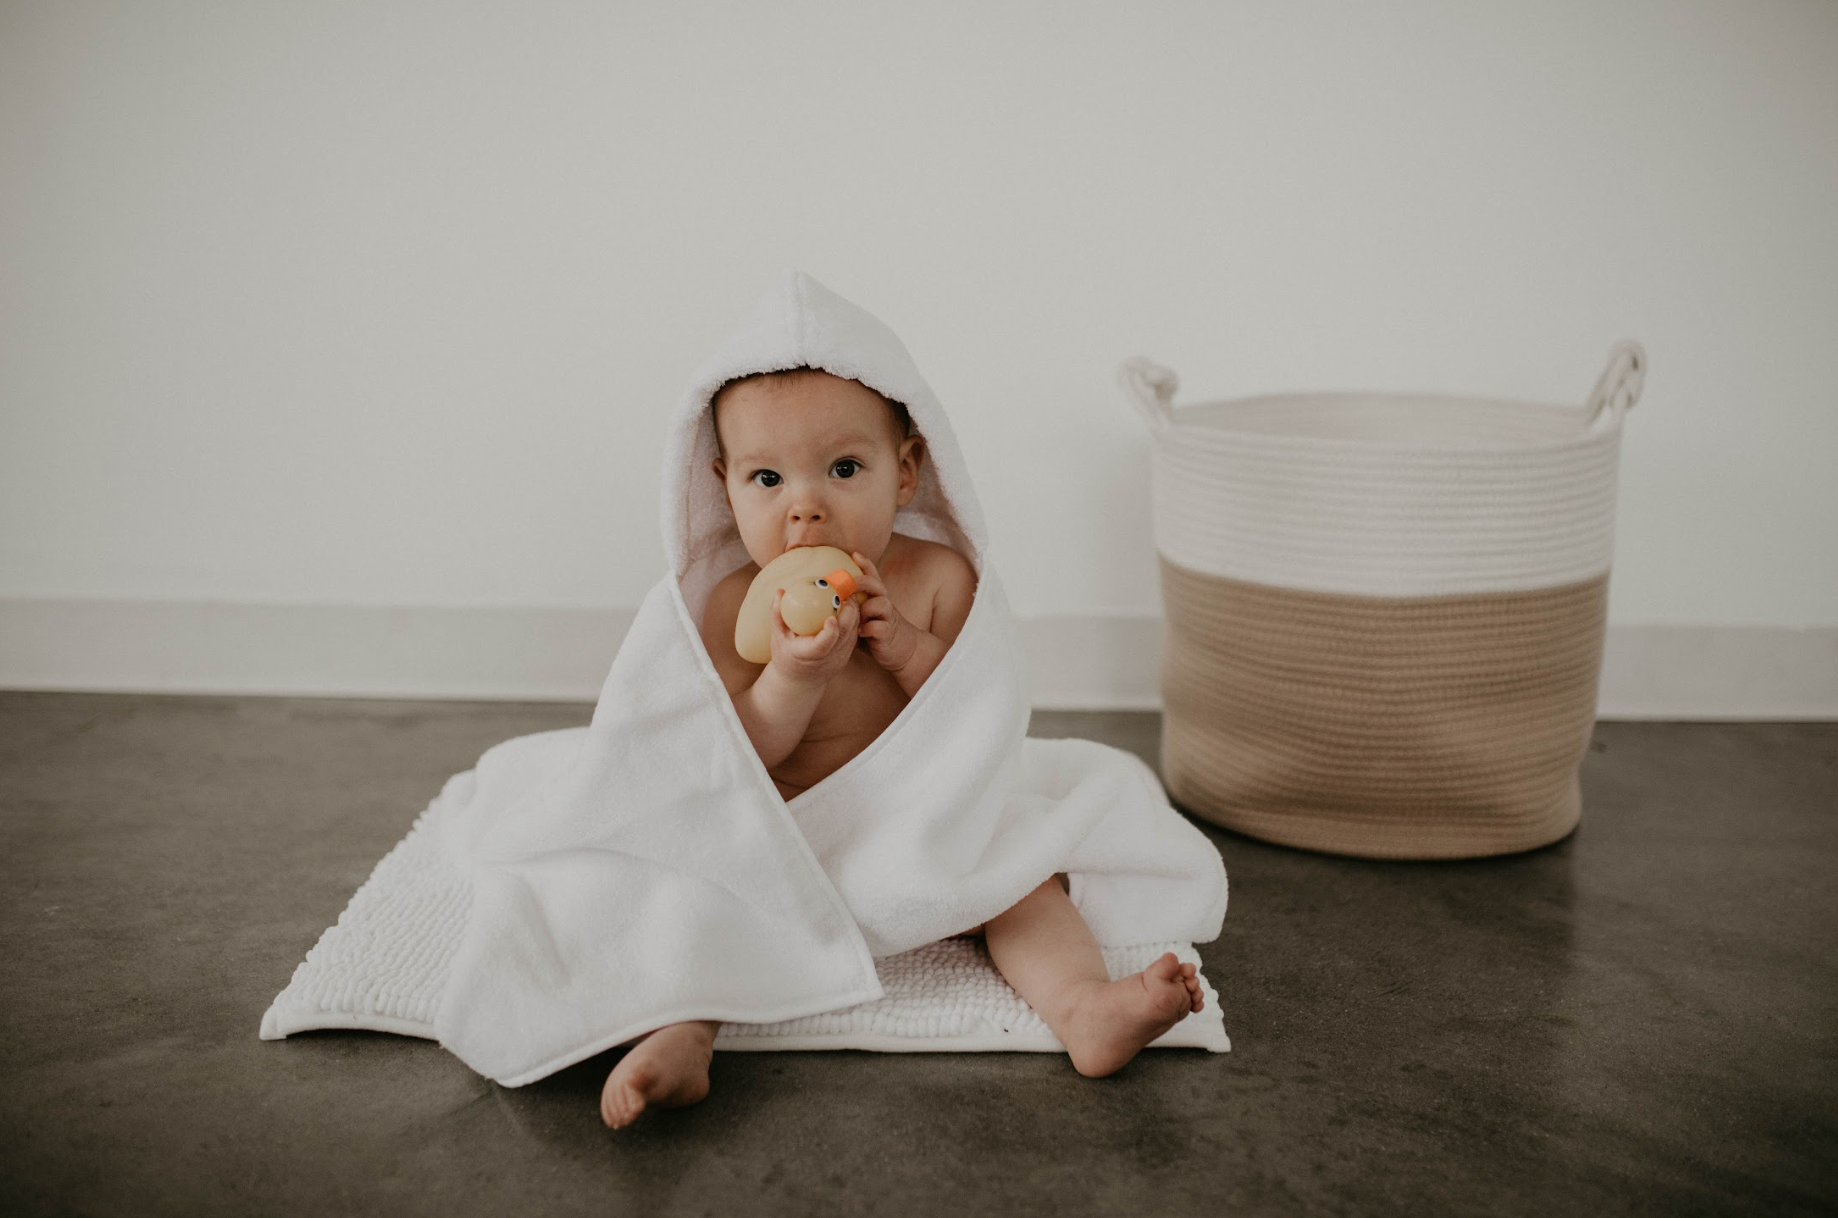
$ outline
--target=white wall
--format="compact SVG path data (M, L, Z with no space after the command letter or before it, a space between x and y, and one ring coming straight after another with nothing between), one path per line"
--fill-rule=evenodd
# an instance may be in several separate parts
M986 5L22 3L0 5L0 601L224 602L274 606L630 608L661 572L656 506L661 418L690 370L776 268L796 264L877 313L902 335L953 415L981 489L1012 601L1023 616L1140 620L1158 610L1148 519L1145 439L1111 380L1118 361L1140 351L1182 372L1185 399L1316 388L1429 389L1580 403L1614 339L1641 338L1652 365L1626 440L1612 618L1618 626L1838 628L1838 5L1822 2Z

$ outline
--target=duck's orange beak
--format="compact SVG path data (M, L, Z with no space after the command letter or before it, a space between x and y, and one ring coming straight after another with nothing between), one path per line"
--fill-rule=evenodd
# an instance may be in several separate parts
M823 578L845 602L855 595L857 588L854 578L844 569L836 569Z

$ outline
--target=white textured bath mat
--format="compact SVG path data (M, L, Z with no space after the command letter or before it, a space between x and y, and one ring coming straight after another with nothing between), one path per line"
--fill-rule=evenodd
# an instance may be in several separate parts
M278 1039L307 1030L353 1028L435 1039L433 1019L465 925L470 897L466 880L442 850L440 835L427 818L443 806L439 801L380 862L332 927L326 930L262 1018L261 1038ZM997 973L980 941L956 938L876 961L885 996L871 1003L776 1024L724 1024L715 1046L723 1050L1025 1051L1060 1052L1064 1049L1040 1019ZM1229 1050L1217 993L1201 974L1206 1007L1183 1020L1151 1046ZM1138 971L1167 950L1197 966L1200 958L1191 944L1169 942L1105 949L1106 964L1114 977Z

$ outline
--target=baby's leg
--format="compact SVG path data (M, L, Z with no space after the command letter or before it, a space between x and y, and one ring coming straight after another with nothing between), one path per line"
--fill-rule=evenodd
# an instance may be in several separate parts
M631 1124L651 1103L663 1107L683 1107L701 1101L709 1091L708 1073L718 1022L694 1021L669 1025L648 1034L629 1050L609 1074L601 1098L601 1116L608 1127L621 1128Z
M1096 940L1056 879L1046 881L1015 906L987 922L985 936L992 959L1006 980L1037 1012L1066 1047L1078 1072L1092 1078L1111 1074L1129 1062L1145 1046L1204 1003L1194 965L1180 963L1168 952L1142 972L1111 982Z

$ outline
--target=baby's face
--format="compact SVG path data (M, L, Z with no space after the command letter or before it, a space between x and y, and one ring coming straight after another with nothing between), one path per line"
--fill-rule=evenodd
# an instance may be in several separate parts
M879 560L891 538L895 515L916 493L922 450L918 437L900 438L892 410L876 393L860 383L824 372L788 378L748 381L730 387L720 396L717 417L724 457L714 463L749 556L761 567L794 546L830 545Z

